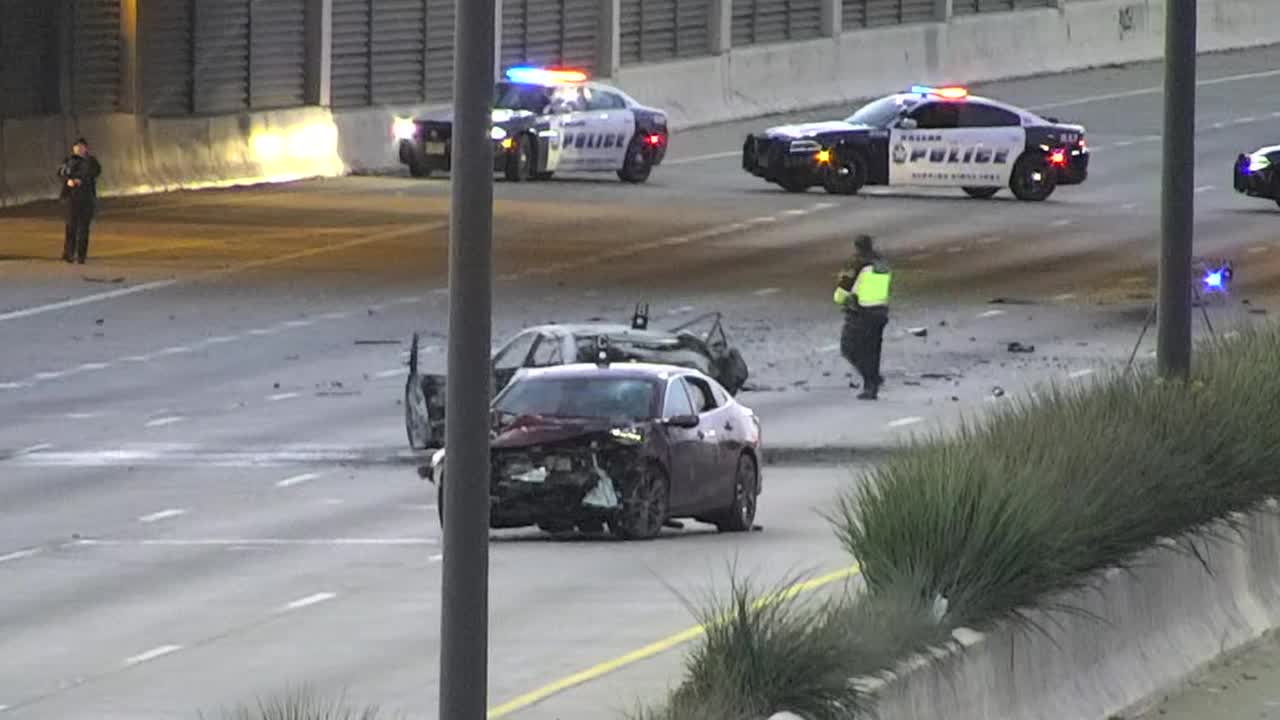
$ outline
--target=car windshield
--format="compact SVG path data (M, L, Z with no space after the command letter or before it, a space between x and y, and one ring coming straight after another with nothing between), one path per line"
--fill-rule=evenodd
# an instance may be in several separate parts
M909 107L905 100L898 96L889 96L867 104L846 119L849 124L864 124L869 126L881 128L888 127L898 116L900 109Z
M540 114L546 109L550 102L551 96L549 89L543 86L506 82L500 82L496 84L494 109L522 110Z
M573 378L518 378L495 400L494 409L507 416L531 415L549 417L639 420L648 419L653 416L656 387L652 381L641 378Z

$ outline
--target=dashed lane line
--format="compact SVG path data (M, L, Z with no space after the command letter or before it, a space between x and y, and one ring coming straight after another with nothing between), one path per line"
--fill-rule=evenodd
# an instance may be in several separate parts
M317 479L321 476L317 473L304 473L286 478L276 483L276 487L284 488L291 487Z
M132 666L151 661L159 658L182 650L182 646L176 645L163 645L131 657L125 660L125 665Z
M1199 187L1194 188L1194 193L1199 194L1213 190L1216 186L1210 185L1197 186Z
M300 394L296 392L285 392L271 395L266 398L270 401L277 402L300 397Z
M285 611L291 611L300 609L326 602L337 597L336 593L328 592L321 592L287 603L282 609Z
M168 519L182 516L187 514L186 509L170 508L139 517L138 521L142 523L153 523Z
M118 540L96 539L80 539L72 541L71 545L86 547L232 547L269 546L288 547L295 546L348 547L415 547L439 545L439 538L353 538L206 538Z
M0 556L0 564L32 557L42 552L42 548L29 548L22 550L8 553Z
M1088 368L1077 370L1068 374L1071 379L1077 379L1081 378L1086 377L1093 374L1096 370Z
M1087 96L1028 107L1027 109L1034 111L1046 110L1072 106L1162 93L1164 89L1163 85L1132 90ZM1280 68L1264 71L1226 76L1202 80L1198 80L1195 84L1200 87L1272 77L1280 76Z
M772 287L765 288L755 291L753 294L760 297L776 294L780 292L780 288Z
M979 318L988 318L1000 316L1007 313L1003 310L989 310L978 315Z
M911 416L898 419L891 421L887 424L888 427L893 428L903 427L920 423L924 421L924 418L916 416Z
M149 428L162 427L182 422L186 419L181 416L167 416L150 420L144 425Z
M178 283L177 278L168 280L156 281L110 291L98 293L54 303L22 309L0 314L0 322L31 317L51 312L105 301L169 287Z

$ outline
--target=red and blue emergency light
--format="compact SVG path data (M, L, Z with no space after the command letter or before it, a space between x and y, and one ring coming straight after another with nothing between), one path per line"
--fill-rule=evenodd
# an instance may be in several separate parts
M915 94L932 95L952 100L958 100L968 98L969 92L966 88L959 86L951 86L936 88L920 85L912 86L911 92Z
M510 81L518 83L536 84L579 83L587 81L587 74L581 70L571 69L526 67L514 67L507 70L505 74Z

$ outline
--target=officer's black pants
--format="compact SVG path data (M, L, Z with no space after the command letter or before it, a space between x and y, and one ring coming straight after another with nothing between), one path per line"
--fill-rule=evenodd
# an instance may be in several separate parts
M880 368L883 332L888 320L888 308L865 308L846 312L841 338L841 351L843 356L861 375L864 388L878 387L883 384Z
M81 261L85 260L87 256L90 237L90 228L94 214L94 208L93 204L72 202L67 206L66 229L63 258L69 260L77 259Z

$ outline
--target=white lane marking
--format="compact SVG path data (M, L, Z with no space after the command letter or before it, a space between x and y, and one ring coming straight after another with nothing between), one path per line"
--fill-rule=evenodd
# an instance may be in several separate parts
M995 244L1001 242L1003 238L998 236L989 236L979 240L979 245L988 245Z
M777 218L770 216L761 216L744 221L749 225L768 224L777 222Z
M1219 130L1225 128L1227 123L1223 122L1215 122L1210 125L1211 129Z
M447 295L450 291L448 287L444 287L442 288L438 288L432 291L433 294L442 295Z
M204 539L151 539L129 540L104 540L82 539L74 541L73 545L91 547L113 547L132 546L155 547L194 547L249 546L255 545L268 546L418 546L439 545L439 540L435 538L206 538Z
M1052 222L1051 225L1053 227L1064 227L1073 224L1074 220L1066 218L1062 218Z
M96 371L106 369L110 367L110 363L84 363L77 368L77 371L83 372L88 371Z
M891 421L887 425L891 428L901 427L916 424L924 421L922 417L911 416Z
M166 348L155 353L156 356L165 356L189 353L193 352L191 348L187 346L174 346L172 347Z
M139 517L138 521L144 523L152 523L167 519L178 517L187 514L187 510L176 508L171 508L160 511Z
M41 552L41 548L31 548L9 553L4 555L0 555L0 564L17 560L28 558L36 555Z
M346 312L329 312L331 313L326 313L320 316L322 319L329 320L340 320L349 317L350 313Z
M127 296L156 289L168 287L178 283L176 279L157 281L67 300L23 309L0 314L0 322L29 317L55 311Z
M824 210L833 208L838 207L838 204L829 202L819 202L814 204L813 208L816 210Z
M1257 119L1252 116L1243 116L1245 117L1238 118L1235 122L1239 124L1247 124L1255 122Z
M285 326L291 328L298 328L305 327L309 326L313 324L313 320L295 320L291 321L288 321L284 323Z
M1069 378L1074 379L1085 377L1094 373L1093 369L1086 368L1074 371L1069 374Z
M276 487L285 488L290 487L316 479L321 476L317 473L305 473L298 475L292 476L276 483Z
M765 288L755 291L753 295L760 296L766 296L775 294L780 292L780 289L775 287L768 287L770 288Z
M1114 143L1114 147L1119 148L1128 147L1135 144L1135 141L1126 140L1122 141L1118 141Z
M1029 110L1038 111L1091 103L1162 93L1164 89L1163 85L1152 87L1083 97L1030 107ZM1276 76L1280 74L1280 69L1264 71L1196 81L1196 86L1200 87Z
M125 660L126 665L131 666L147 662L181 650L183 648L178 645L164 645L152 649L140 654L131 657Z
M218 344L224 344L234 342L240 339L240 337L235 335L229 336L218 336L207 338L204 342L211 345Z
M809 214L814 211L811 209L790 209L782 212L782 215L794 217L799 216L803 216Z
M5 382L0 384L0 390L8 390L21 389L29 386L29 383L17 382Z
M168 416L154 419L146 423L146 427L161 427L174 424L181 422L185 419L181 416Z
M291 602L285 605L283 609L286 611L290 611L299 609L331 600L337 597L336 593L328 592L321 592Z
M395 304L413 304L425 300L424 296L415 295L413 296L404 296L395 300Z
M151 356L140 355L134 355L130 356L127 356L120 359L121 362L132 362L141 363L148 362L151 360Z
M1065 293L1052 297L1056 301L1064 301L1073 299L1077 296L1073 293Z
M64 417L68 419L77 420L84 420L93 419L101 416L101 413L87 412L73 412L69 413L66 413Z
M275 328L258 328L256 329L252 329L247 333L254 336L265 336L274 334L279 332L279 330Z
M1256 254L1268 252L1271 248L1268 246L1255 246L1248 249L1247 252L1249 254Z
M1215 186L1211 185L1200 186L1195 188L1194 191L1197 194L1213 190Z
M995 317L1006 314L1006 312L1002 310L991 310L980 314L978 317L981 318L988 318Z
M435 554L437 555L432 555L429 559L430 562L440 562L443 558L443 554Z
M678 165L702 162L710 160L723 159L742 155L742 149L737 150L698 155L682 158L664 160L664 164L669 165Z
M827 353L836 351L840 348L839 344L830 344L832 345L823 346L817 349L817 352L822 353Z
M376 373L374 377L377 379L385 379L406 374L407 370L404 368L395 368Z
M48 443L42 443L23 448L14 453L13 457L17 457L29 455L51 449L55 446Z
M36 373L33 377L33 379L40 381L59 378L68 375L71 371L47 371Z
M1138 207L1137 203L1126 203L1120 206L1121 210L1130 210L1134 209Z
M295 392L286 392L284 393L280 393L268 396L267 399L274 402L295 398L300 396L300 394Z
M676 315L685 314L693 311L696 308L692 305L683 305L669 311L669 315Z

